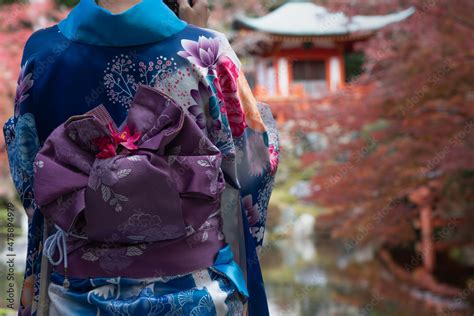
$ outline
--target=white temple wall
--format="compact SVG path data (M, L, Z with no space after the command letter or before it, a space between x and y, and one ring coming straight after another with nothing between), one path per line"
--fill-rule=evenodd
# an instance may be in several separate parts
M278 58L278 82L280 93L283 96L288 96L289 94L289 69L288 62L287 58Z
M330 81L329 84L330 90L331 92L335 91L340 87L342 79L341 76L341 68L342 66L338 57L336 56L331 56L329 60Z

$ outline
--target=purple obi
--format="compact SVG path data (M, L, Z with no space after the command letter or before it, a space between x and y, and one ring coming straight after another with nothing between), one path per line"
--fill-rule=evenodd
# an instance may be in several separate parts
M34 189L35 199L44 215L54 223L59 231L50 237L45 245L53 264L57 264L64 256L64 270L58 266L57 271L79 278L90 277L125 276L137 278L188 273L211 266L217 253L225 244L222 232L222 219L219 211L222 193L225 188L225 182L221 166L222 154L197 125L194 120L169 98L153 88L141 84L136 93L126 121L118 129L104 105L100 105L85 114L71 117L52 132L37 155L35 161ZM53 257L59 244L59 260L54 262Z

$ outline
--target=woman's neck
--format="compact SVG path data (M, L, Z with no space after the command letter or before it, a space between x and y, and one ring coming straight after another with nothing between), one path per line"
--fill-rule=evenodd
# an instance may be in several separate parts
M113 14L118 14L123 12L127 10L138 3L142 1L140 0L96 0L97 4L101 7L109 11Z

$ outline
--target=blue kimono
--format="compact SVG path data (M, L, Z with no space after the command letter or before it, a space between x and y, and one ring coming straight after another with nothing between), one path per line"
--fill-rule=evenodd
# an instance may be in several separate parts
M279 147L277 130L269 107L255 100L242 71L240 62L223 33L190 25L176 17L161 0L144 0L123 13L115 15L97 5L94 0L82 0L63 21L56 25L35 32L29 39L24 49L15 101L14 114L3 126L12 178L29 218L27 263L20 304L19 315L34 315L43 313L47 307L39 303L49 301L49 315L242 315L247 308L250 315L269 315L257 251L263 241L267 209L278 164ZM168 95L188 113L222 153L226 163L224 172L227 182L232 184L223 196L224 235L230 247L224 248L213 266L184 275L142 279L122 278L104 278L72 279L69 290L62 287L64 276L48 272L48 262L42 254L44 241L48 237L47 222L35 201L33 189L34 171L38 166L33 164L36 155L53 130L72 116L85 113L101 104L105 106L118 126L125 120L134 95L140 84L149 85ZM232 256L244 272L244 278L235 273Z

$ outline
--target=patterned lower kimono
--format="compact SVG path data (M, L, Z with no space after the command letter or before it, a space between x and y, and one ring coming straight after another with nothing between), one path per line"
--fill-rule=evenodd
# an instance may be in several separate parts
M181 21L159 0L144 0L122 14L114 15L100 7L92 0L83 0L60 24L36 31L25 44L15 101L14 114L3 126L12 178L28 216L28 245L25 275L20 300L19 315L239 315L268 316L267 301L257 253L263 242L268 205L278 164L279 150L278 133L269 107L256 101L246 80L238 58L223 34L213 30L199 28ZM51 265L43 254L47 238L55 233L51 219L45 216L37 202L33 188L35 169L42 166L33 162L50 134L70 117L83 114L101 104L107 109L118 127L127 117L131 102L140 84L150 86L168 95L192 117L196 124L222 154L224 177L229 185L223 193L221 209L226 246L222 248L212 266L182 274L153 277L125 277L121 274L84 276L69 275L69 289L63 286L64 276L58 268ZM132 251L125 260L135 260L137 253ZM68 249L71 256L84 249ZM242 278L236 277L236 266L243 274ZM84 264L95 256L83 256Z
M243 315L243 299L232 283L226 277L212 269L208 268L188 275L151 279L109 278L89 280L72 280L70 288L66 290L62 285L65 277L53 272L48 292L51 302L49 308L49 315L82 315L86 316L107 315L191 315L195 316L232 315Z

